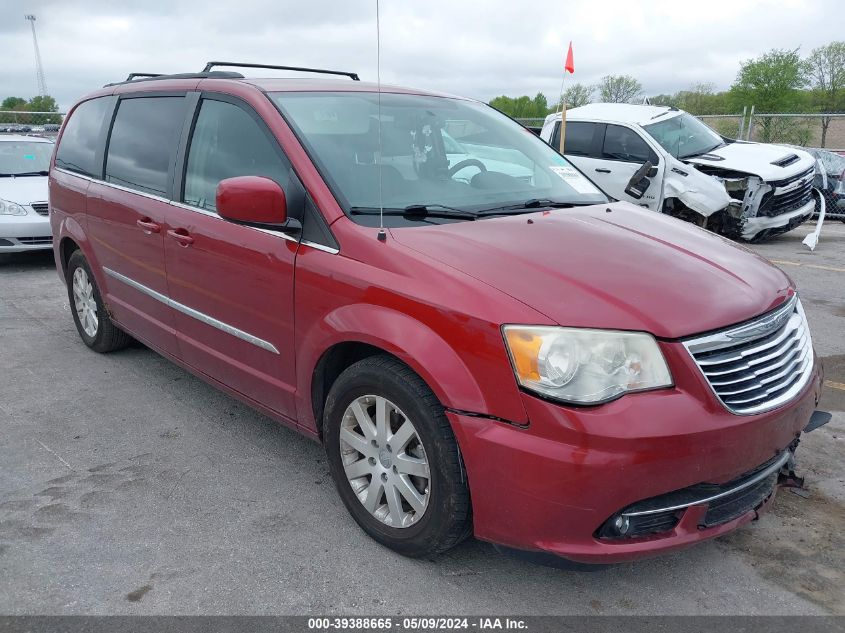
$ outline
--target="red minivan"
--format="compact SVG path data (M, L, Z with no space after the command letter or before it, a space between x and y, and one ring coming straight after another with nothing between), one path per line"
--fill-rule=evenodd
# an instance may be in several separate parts
M818 403L822 376L802 307L789 277L753 253L687 223L609 199L588 178L530 131L478 101L362 82L354 75L315 79L250 79L209 65L202 73L131 78L88 95L72 108L61 130L50 172L50 202L57 268L67 287L74 320L83 342L98 353L119 350L134 338L252 407L323 443L339 495L355 520L373 538L404 555L425 556L445 551L470 534L508 550L590 563L620 562L671 550L728 532L754 519L769 502Z

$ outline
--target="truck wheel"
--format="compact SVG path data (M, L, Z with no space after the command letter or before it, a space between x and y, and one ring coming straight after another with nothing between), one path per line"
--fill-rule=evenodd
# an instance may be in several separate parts
M77 250L70 257L66 273L66 283L72 315L79 334L85 344L95 351L102 353L114 351L124 348L132 342L131 337L121 330L111 321L90 268L82 252Z
M469 492L456 441L442 406L425 382L407 366L394 357L380 355L366 358L347 368L335 381L326 400L324 420L324 441L330 469L341 498L357 523L376 541L406 556L421 557L441 553L456 545L472 531Z

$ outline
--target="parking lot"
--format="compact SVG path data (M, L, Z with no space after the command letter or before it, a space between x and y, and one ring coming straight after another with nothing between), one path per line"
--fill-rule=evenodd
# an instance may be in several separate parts
M236 402L141 346L106 356L90 352L79 339L50 253L8 256L0 261L0 574L0 612L7 614L356 614L845 614L845 290L845 224L830 222L814 254L800 243L810 225L752 249L782 267L797 283L813 330L816 352L825 359L827 388L820 408L834 412L832 423L805 437L798 452L798 473L806 477L806 491L780 490L772 512L734 534L673 555L589 572L562 571L500 556L487 544L471 540L436 560L408 560L380 546L360 530L343 507L331 481L321 447Z

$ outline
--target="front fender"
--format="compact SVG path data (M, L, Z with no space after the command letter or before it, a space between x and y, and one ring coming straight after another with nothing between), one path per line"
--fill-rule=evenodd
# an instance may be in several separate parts
M723 184L716 179L670 157L667 161L664 180L664 199L676 198L689 208L705 217L709 216L727 207L730 203L731 199Z
M474 412L489 412L488 402L477 381L453 347L429 326L397 310L372 304L357 303L342 306L326 314L322 322L311 327L303 339L298 342L300 354L297 360L297 406L300 423L307 427L317 429L310 397L315 368L323 355L333 346L340 343L359 342L375 346L398 357L422 377L445 407Z

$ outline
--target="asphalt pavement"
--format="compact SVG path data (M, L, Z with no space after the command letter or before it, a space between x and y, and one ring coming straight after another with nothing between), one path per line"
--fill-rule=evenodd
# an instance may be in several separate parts
M800 244L809 226L752 249L780 265L797 283L808 315L817 352L825 359L827 386L822 406L835 414L832 423L805 437L798 453L799 473L806 477L806 491L781 490L770 513L736 533L676 554L592 572L561 571L506 557L473 539L435 560L409 560L387 550L365 536L347 514L332 484L321 446L278 425L140 346L110 355L98 355L84 347L74 328L65 292L48 253L0 256L0 614L805 614L845 612L845 334L845 224L829 223L814 254Z

